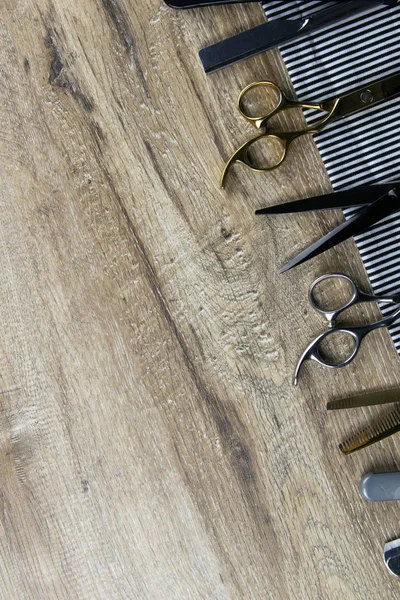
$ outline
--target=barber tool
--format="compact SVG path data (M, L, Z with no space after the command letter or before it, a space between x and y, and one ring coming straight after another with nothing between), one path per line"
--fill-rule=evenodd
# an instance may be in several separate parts
M305 249L279 269L280 274L320 254L347 239L364 231L379 221L400 209L400 182L387 183L355 188L341 192L314 197L264 208L257 210L256 215L266 214L293 213L358 206L364 207L353 216L335 228Z
M361 291L353 280L348 276L338 273L330 273L317 278L312 284L309 291L309 302L314 309L325 317L328 321L330 328L315 338L301 355L295 370L294 385L298 384L299 372L304 362L308 360L314 361L327 368L341 368L350 363L355 357L365 336L376 329L389 326L400 318L400 308L397 302L399 296L370 296ZM399 307L391 315L374 323L360 326L332 327L336 317L349 307L359 303L372 301L390 303ZM315 298L315 290L317 285L329 279L341 280L350 287L351 295L349 299L336 309L322 308ZM330 337L334 342L334 336L340 333L348 338L352 343L345 356L336 361L323 357L323 349Z
M373 444L386 438L400 431L400 409L396 408L389 413L381 417L371 424L365 427L359 432L355 434L339 445L339 449L345 454L349 454Z
M385 404L390 403L400 402L400 389L398 388L372 392L365 394L361 394L341 399L328 402L326 406L327 410L337 410L361 407ZM392 297L396 299L396 296Z
M254 82L244 88L237 99L237 108L240 114L260 132L239 147L228 160L223 170L219 186L224 187L226 177L229 170L235 162L241 163L252 170L258 172L269 171L278 167L286 157L288 148L293 141L302 136L318 133L328 125L338 120L358 112L369 106L373 106L384 100L388 100L400 95L400 72L366 85L341 96L334 97L320 102L302 102L288 98L276 84L270 81L260 81ZM314 109L326 113L321 119L309 126L292 131L278 131L272 128L268 129L269 120L279 113L294 108ZM253 89L263 87L266 97L266 105L267 109L264 114L252 115L244 106L245 99ZM263 160L250 158L249 150L257 147L262 140ZM265 155L265 146L269 147L270 153L278 147L280 151L276 157Z
M384 560L387 567L392 574L397 577L400 577L400 539L396 539L385 544L384 549Z
M400 471L389 472L369 473L362 477L359 487L361 496L366 500L370 502L389 501L400 500Z
M295 19L278 19L267 22L202 49L199 54L204 70L207 74L273 48L295 39L307 36L313 32L340 21L354 14L367 9L376 4L394 5L399 0L349 0L339 2L332 6L324 8L305 18ZM187 4L194 5L193 1ZM180 4L178 1L172 4Z
M171 1L165 0L165 2L169 7L179 9L195 8L200 7L217 5L226 4L236 4L243 3L258 2L258 0L169 0Z

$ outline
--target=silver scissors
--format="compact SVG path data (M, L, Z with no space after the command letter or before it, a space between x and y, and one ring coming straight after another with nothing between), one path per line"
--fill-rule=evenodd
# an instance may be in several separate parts
M323 315L328 322L329 329L315 338L304 351L297 364L294 377L294 386L298 383L299 372L304 362L308 360L314 361L325 367L332 368L341 368L350 363L355 357L365 336L376 329L389 326L400 318L400 307L387 317L377 322L361 326L349 327L336 327L335 322L338 316L344 311L354 305L366 302L382 302L400 306L400 293L387 296L377 296L362 292L352 278L340 273L328 273L317 278L310 287L308 295L309 301L314 310ZM329 279L338 279L347 284L349 291L349 297L345 302L335 309L323 308L318 302L315 296L315 290L318 284ZM353 347L342 360L330 361L321 354L322 344L330 336L341 333L349 337L353 343Z

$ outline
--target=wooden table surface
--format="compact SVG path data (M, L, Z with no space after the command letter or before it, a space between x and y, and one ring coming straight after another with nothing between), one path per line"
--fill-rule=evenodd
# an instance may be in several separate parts
M235 110L234 100L241 88L255 79L270 78L291 89L280 53L271 52L206 77L196 56L199 48L264 20L257 4L180 12L169 9L159 0L3 0L0 16L0 308L1 562L0 597L7 600L68 599L174 600L215 599L398 599L399 583L387 572L382 559L383 543L400 535L399 504L368 504L359 497L358 482L366 471L400 469L400 439L394 437L352 456L342 456L337 444L384 408L326 413L326 401L352 393L400 384L399 360L386 330L373 333L349 368L331 372L308 363L297 388L292 387L293 367L308 341L326 326L308 306L307 289L314 277L328 271L342 270L369 286L352 240L287 274L277 275L280 264L341 219L339 214L255 218L255 208L330 190L329 181L313 141L303 138L282 168L263 176L236 166L223 192L216 183L227 155L251 133ZM380 316L376 306L365 306L352 314L362 323Z

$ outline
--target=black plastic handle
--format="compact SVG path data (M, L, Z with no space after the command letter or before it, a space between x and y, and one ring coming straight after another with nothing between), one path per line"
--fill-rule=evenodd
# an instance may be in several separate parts
M165 2L169 7L177 9L182 9L195 8L199 7L216 5L227 4L232 4L254 2L259 2L259 0L169 0L165 0Z

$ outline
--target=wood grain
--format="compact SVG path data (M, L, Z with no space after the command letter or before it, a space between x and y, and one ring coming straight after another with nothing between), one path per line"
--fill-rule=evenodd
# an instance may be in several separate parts
M369 470L399 468L400 439L393 438L353 456L341 456L337 444L380 411L372 409L326 414L325 402L349 393L399 385L399 361L386 330L373 334L350 367L332 373L309 364L297 390L291 384L294 365L305 345L324 325L308 306L307 288L316 275L340 269L368 285L353 241L280 277L278 266L341 218L321 215L256 218L253 210L267 204L329 190L329 181L312 140L303 139L282 168L262 177L236 166L224 192L216 184L224 159L250 133L234 109L234 98L246 83L268 76L291 89L279 52L270 52L205 78L197 57L198 48L263 20L258 6L221 7L199 11L172 11L159 0L3 0L0 24L0 395L1 536L0 597L7 600L58 599L333 599L398 598L398 583L386 572L381 555L384 542L400 534L396 505L365 504L356 491L360 477ZM376 307L366 306L355 313L361 322L380 316Z

